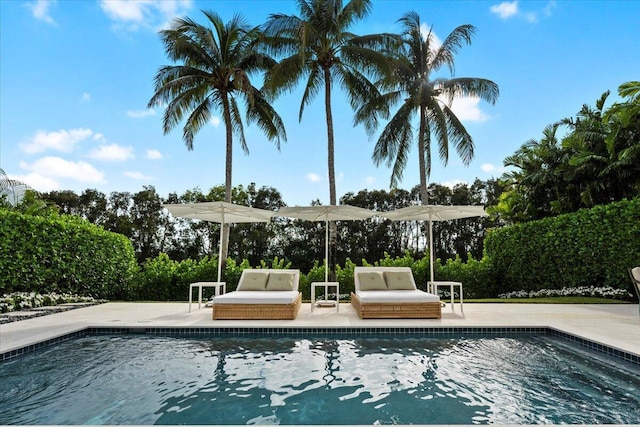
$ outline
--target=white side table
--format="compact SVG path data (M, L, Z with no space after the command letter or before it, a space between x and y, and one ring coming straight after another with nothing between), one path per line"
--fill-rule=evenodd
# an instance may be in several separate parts
M328 297L329 287L335 287L336 291L336 298L335 302L331 300L331 303L334 303L337 308L337 312L339 312L339 295L340 297L339 288L339 282L311 282L311 311L313 312L316 302L315 296L317 287L324 287L324 295L325 299L322 301L325 303L329 302Z
M447 281L435 281L433 282L427 282L428 289L431 293L438 294L438 287L450 287L451 302L451 306L453 312L454 310L454 287L459 287L460 303L460 308L463 313L463 290L461 282Z
M215 296L220 295L222 289L222 293L226 293L226 282L196 282L190 284L189 293L189 312L191 312L191 308L192 300L193 289L197 287L198 289L198 308L201 309L202 299L202 289L206 287L215 287Z

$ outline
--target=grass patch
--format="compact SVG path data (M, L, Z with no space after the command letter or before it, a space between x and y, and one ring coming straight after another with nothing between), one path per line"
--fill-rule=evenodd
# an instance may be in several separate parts
M475 303L518 303L541 304L629 304L629 301L616 300L598 297L574 296L564 296L562 297L547 297L525 298L498 298L476 299L465 299L464 302ZM445 297L443 301L448 301Z

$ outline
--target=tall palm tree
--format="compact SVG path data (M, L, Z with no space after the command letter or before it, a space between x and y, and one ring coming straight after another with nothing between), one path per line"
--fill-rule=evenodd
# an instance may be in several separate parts
M286 142L286 133L282 120L260 90L250 82L251 73L261 73L275 65L275 60L258 49L260 30L256 27L249 27L240 15L236 15L226 25L217 13L210 11L203 11L211 27L203 26L188 18L176 19L168 30L159 31L168 58L181 64L160 67L155 77L155 92L148 104L150 108L156 106L166 106L163 118L163 127L165 135L186 118L183 130L183 139L187 148L192 151L194 137L211 119L214 112L221 112L226 131L225 202L231 202L233 136L237 137L244 152L249 152L244 133L244 127L237 99L241 99L246 107L246 119L248 123L255 122L279 150L281 140ZM226 260L228 250L229 224L224 229L222 245L222 263Z
M332 108L332 88L335 83L346 92L349 103L354 110L368 101L379 97L379 91L369 78L379 76L389 71L388 59L382 52L395 41L393 35L377 34L358 36L348 31L351 26L369 14L372 9L372 0L296 0L300 15L271 14L264 26L265 40L271 52L284 58L267 73L265 87L274 96L293 90L300 80L306 81L299 111L300 122L305 108L320 92L324 94L327 135L327 153L329 188L329 205L337 205L335 177L334 134ZM334 259L335 252L336 230L335 224L331 222L330 231L331 254L329 259ZM331 269L334 276L333 263L329 262Z
M469 44L476 30L472 25L462 25L453 30L438 47L434 34L430 30L426 37L422 35L420 16L415 12L408 12L399 21L404 29L401 35L403 45L396 55L393 79L388 83L391 90L382 96L389 106L402 102L381 133L374 148L373 159L377 166L385 162L392 167L391 186L395 187L401 178L409 157L411 147L415 140L412 122L416 114L420 117L417 138L420 179L420 196L422 204L427 204L427 182L431 172L431 148L433 139L438 143L439 156L445 165L448 161L450 142L466 166L474 157L474 146L472 137L451 109L451 102L457 97L471 96L480 98L493 104L499 96L498 84L486 79L466 77L452 78L433 77L442 68L446 66L453 75L455 54L464 43ZM379 109L379 104L372 103L363 107L357 114L357 123L363 123L371 135L377 129L378 117L388 118L389 109Z
M300 80L305 80L305 87L299 110L299 120L301 120L305 108L322 90L324 94L328 148L328 168L330 204L334 206L337 202L336 196L334 162L334 134L331 104L332 84L336 84L346 92L351 106L355 109L378 94L377 87L367 78L389 69L387 59L379 50L391 40L391 35L381 34L358 36L348 31L351 26L369 14L372 8L371 0L350 0L345 3L341 0L296 0L301 16L280 14L271 14L263 28L267 38L266 40L273 54L285 56L275 67L268 71L265 86L274 96L292 90Z

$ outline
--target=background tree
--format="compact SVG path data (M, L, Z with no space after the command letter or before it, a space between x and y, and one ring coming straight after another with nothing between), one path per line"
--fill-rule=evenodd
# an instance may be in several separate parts
M273 59L258 50L257 43L260 33L258 29L249 27L240 15L236 15L226 25L214 11L203 11L211 27L202 26L189 18L176 19L169 29L160 31L166 54L173 61L181 64L160 67L155 77L155 92L148 104L149 107L166 106L163 118L163 129L166 134L186 117L183 129L183 138L188 150L193 149L194 136L210 121L215 110L221 112L226 131L225 201L231 203L233 136L237 137L243 150L248 154L248 148L244 134L244 129L237 98L244 100L248 123L255 122L266 135L279 148L281 140L287 140L282 120L260 91L250 81L251 74L263 72L276 64ZM226 259L228 251L229 228L227 224L223 232L222 263Z

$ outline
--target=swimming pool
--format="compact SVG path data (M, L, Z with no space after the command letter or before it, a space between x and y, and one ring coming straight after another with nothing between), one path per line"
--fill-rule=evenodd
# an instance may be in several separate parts
M220 336L204 338L146 335L106 335L79 337L0 364L0 424L348 424L621 424L640 423L640 374L636 366L592 352L556 337L541 335L519 337L505 336L442 337L406 336L274 336L266 337Z
M429 424L627 424L640 422L640 375L637 364L629 364L549 335L462 336L410 334L406 336L380 335L315 336L311 333L302 335L183 337L156 335L108 335L80 337L0 363L0 424Z

